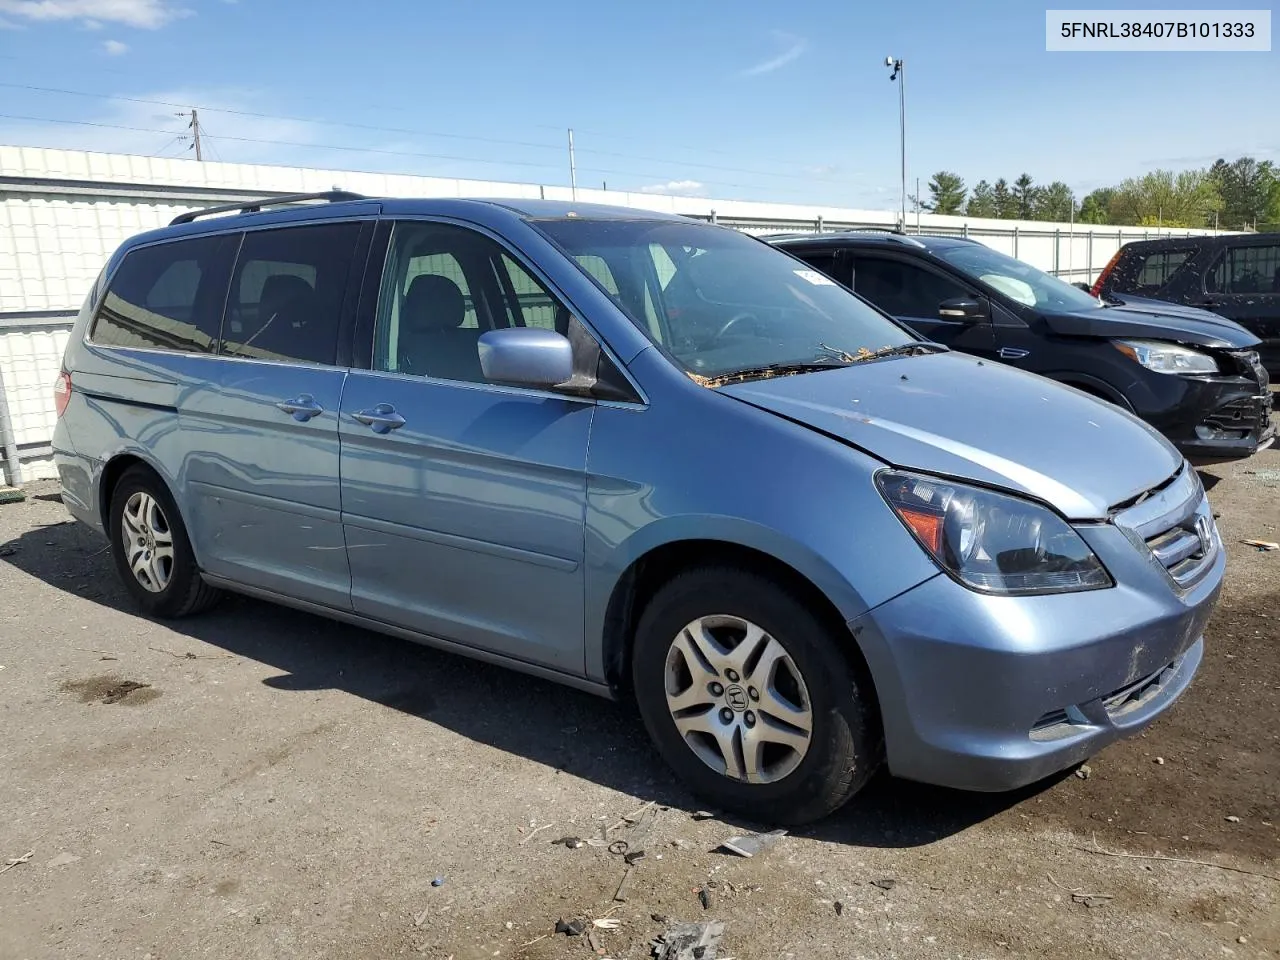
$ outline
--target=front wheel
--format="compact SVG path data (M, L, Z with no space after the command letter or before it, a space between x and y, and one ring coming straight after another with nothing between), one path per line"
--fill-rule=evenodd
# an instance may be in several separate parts
M643 721L667 763L697 791L718 806L755 820L796 825L818 819L838 809L864 785L880 762L880 741L870 695L836 645L854 642L852 636L835 636L804 602L772 581L738 569L702 568L678 576L659 590L642 613L633 653L633 682Z
M149 468L139 465L126 470L112 493L109 511L109 532L113 558L126 588L146 613L165 618L178 618L210 607L220 596L220 592L203 581L175 502L163 482Z

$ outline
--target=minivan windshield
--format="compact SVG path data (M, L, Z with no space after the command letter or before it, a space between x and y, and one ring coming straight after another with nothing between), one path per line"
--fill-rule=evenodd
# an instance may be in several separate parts
M1074 311L1099 309L1106 305L1092 295L1032 266L978 243L945 245L933 251L939 257L970 276L1003 293L1018 303L1044 310Z
M738 373L762 375L844 365L874 356L899 355L918 340L820 272L757 240L727 228L691 223L656 220L566 218L536 221L536 225L590 276L641 331L691 373L714 380Z

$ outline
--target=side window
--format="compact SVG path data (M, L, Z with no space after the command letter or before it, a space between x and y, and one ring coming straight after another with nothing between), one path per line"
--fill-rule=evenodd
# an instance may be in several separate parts
M1247 294L1280 293L1280 244L1274 245L1231 246L1226 252L1225 269L1225 292L1232 294Z
M222 351L226 356L332 365L336 358L338 331L360 223L345 223L286 227L246 232L232 279L222 336Z
M505 294L511 325L543 328L557 331L562 334L567 334L568 314L539 282L503 252L500 256L499 283Z
M1147 253L1134 253L1120 263L1113 274L1111 286L1117 291L1138 294L1154 294L1161 290L1181 272L1194 252L1191 248L1155 251Z
M557 328L567 325L568 313L548 291L496 243L471 230L439 223L406 221L395 224L390 241L378 304L373 367L377 370L476 383L485 382L479 362L479 337L488 330L513 326Z
M873 257L859 257L856 267L855 291L889 314L902 317L937 318L938 304L947 299L970 295L970 291L950 279L918 266L900 261Z
M846 287L853 287L852 266L851 261L847 256L843 258L839 257L835 251L815 251L798 254L801 259L817 270Z
M175 241L136 249L128 253L114 275L89 337L95 344L200 353L216 353L229 262L240 235L234 234Z

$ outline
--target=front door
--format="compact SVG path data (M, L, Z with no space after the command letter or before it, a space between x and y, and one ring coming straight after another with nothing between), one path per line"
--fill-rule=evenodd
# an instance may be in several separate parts
M962 297L985 300L983 296L950 276L921 263L894 256L870 254L858 251L854 263L853 282L855 291L881 309L905 323L922 336L956 350L985 357L995 357L995 340L990 321L955 321L939 316L939 305L946 300Z
M190 460L187 479L195 502L192 519L206 572L311 602L349 609L350 580L340 518L338 413L347 369L337 349L345 315L353 315L361 262L358 252L362 223L347 222L264 229L245 233L232 278L222 325L216 401L206 419L186 425Z
M1263 363L1270 372L1273 382L1280 374L1280 242L1270 244L1257 243L1228 246L1205 274L1205 307L1246 327L1263 341L1259 349Z
M583 671L585 464L594 405L590 401L487 383L481 373L477 344L484 331L514 325L565 328L569 315L536 279L496 242L470 229L424 221L403 221L393 225L377 311L371 369L349 374L340 416L342 509L352 580L352 602L356 612L429 635L572 673Z

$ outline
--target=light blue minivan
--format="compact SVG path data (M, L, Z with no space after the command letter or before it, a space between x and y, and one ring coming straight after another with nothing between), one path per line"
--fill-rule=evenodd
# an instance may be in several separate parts
M1168 442L1137 418L1067 387L926 342L800 261L745 234L687 219L626 209L532 201L366 199L336 192L191 213L126 243L103 269L76 322L56 389L59 418L54 444L66 503L75 517L107 534L122 579L147 614L191 615L231 589L613 696L632 695L662 756L700 795L755 819L797 824L829 814L857 791L882 761L898 776L982 791L1013 788L1066 768L1153 720L1187 688L1202 658L1204 628L1221 586L1226 558L1199 478Z

